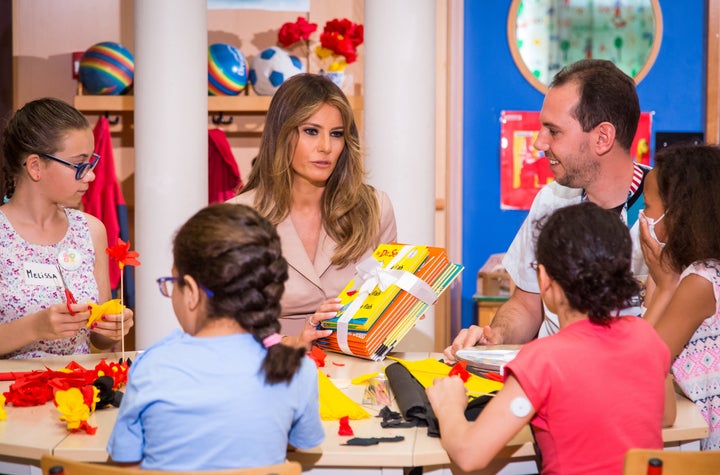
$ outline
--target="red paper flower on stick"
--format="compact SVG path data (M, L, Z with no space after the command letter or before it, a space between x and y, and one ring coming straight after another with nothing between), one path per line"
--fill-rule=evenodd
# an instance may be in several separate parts
M364 40L364 28L362 24L355 23L346 18L336 19L327 22L319 36L319 42L314 50L318 58L323 61L330 57L330 63L327 70L331 72L342 72L347 65L357 61L358 55L357 50ZM278 33L278 43L281 47L289 48L299 42L303 42L309 50L310 35L318 29L318 24L308 22L304 17L298 17L296 22L288 22L283 24Z
M124 308L124 274L123 270L126 265L131 266L137 266L141 265L140 261L136 259L139 257L139 253L134 251L130 251L130 242L125 243L122 239L118 238L118 245L106 248L106 253L115 259L118 263L120 271L120 311L122 312ZM124 337L121 341L122 360L125 360L125 356ZM122 334L125 335L124 326L124 320L122 320L121 325Z
M311 34L317 30L318 25L314 23L309 23L304 17L298 17L296 22L288 22L283 24L278 34L278 43L283 47L288 48L300 40L308 41Z
M139 253L135 251L130 251L130 242L125 243L122 239L118 238L118 245L106 248L106 253L115 259L116 259L121 270L123 269L125 265L134 266L138 266L142 264L137 260Z
M357 47L364 42L364 29L362 24L357 24L352 22L346 18L341 19L335 19L327 22L320 36L320 44L315 51L320 60L332 56L333 61L329 68L329 71L343 71L346 65L357 61Z

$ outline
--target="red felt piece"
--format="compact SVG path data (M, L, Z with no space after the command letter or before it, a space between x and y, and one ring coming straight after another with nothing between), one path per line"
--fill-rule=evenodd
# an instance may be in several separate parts
M315 361L317 367L320 368L325 366L325 359L327 355L322 349L317 346L313 345L312 349L308 354L309 357Z
M460 377L464 383L469 379L470 375L466 368L466 361L461 361L453 366L448 375L448 376L452 376L456 375Z
M354 432L349 424L349 416L345 416L339 419L339 426L338 435L343 436L353 436Z

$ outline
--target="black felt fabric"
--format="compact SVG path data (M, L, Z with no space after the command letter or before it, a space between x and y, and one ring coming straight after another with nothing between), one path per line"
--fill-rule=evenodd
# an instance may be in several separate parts
M394 437L375 437L363 438L357 437L350 439L343 445L360 446L365 446L376 445L382 442L398 442L404 440L404 436L396 436Z
M392 390L401 413L407 422L416 422L419 426L428 426L428 436L435 437L439 437L440 435L438 422L427 397L425 389L403 365L399 363L391 363L385 370L387 378Z
M438 421L433 411L426 394L425 389L409 371L401 363L391 363L385 370L388 380L402 415L409 425L428 426L428 437L440 437L440 429ZM467 420L474 421L493 396L486 395L472 399L465 410L465 416ZM391 425L395 422L384 418L382 427L411 427Z
M412 421L408 422L404 421L402 415L398 412L392 411L388 406L384 406L380 411L377 417L381 417L383 419L380 425L384 428L409 428L418 426L417 421Z
M482 395L484 396L477 397L470 401L467 406L465 412L465 416L468 421L472 421L476 420L480 413L493 397L492 395Z
M383 421L387 421L397 419L402 419L402 417L400 413L391 410L388 406L384 406L379 412L377 417L382 417Z
M115 407L119 407L122 399L123 393L120 391L113 389L114 381L112 377L108 376L101 376L95 380L93 384L99 391L98 396L99 400L96 404L96 409L100 409L108 405L112 405Z

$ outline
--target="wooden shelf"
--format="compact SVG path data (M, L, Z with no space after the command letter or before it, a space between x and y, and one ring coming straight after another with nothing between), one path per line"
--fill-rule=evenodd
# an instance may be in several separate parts
M100 113L109 112L134 111L134 96L112 96L90 95L76 95L74 99L74 105L78 110L86 112L98 112Z
M263 114L267 112L272 96L263 96L242 95L238 96L208 96L208 113L230 113ZM96 113L134 111L134 96L77 95L74 99L74 106L79 110L85 112L98 112ZM348 99L354 111L363 111L363 96L349 96Z

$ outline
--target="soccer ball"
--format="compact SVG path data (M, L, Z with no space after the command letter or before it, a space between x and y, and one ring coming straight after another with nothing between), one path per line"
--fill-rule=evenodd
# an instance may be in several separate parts
M290 54L278 47L270 47L262 51L252 59L249 76L249 80L256 94L261 95L272 95L283 82L290 77L300 73L304 72L304 68L300 60L295 56Z
M246 60L242 53L235 47L229 44L217 43L209 46L208 51L208 93L213 96L230 95L238 95L247 85L248 77Z

